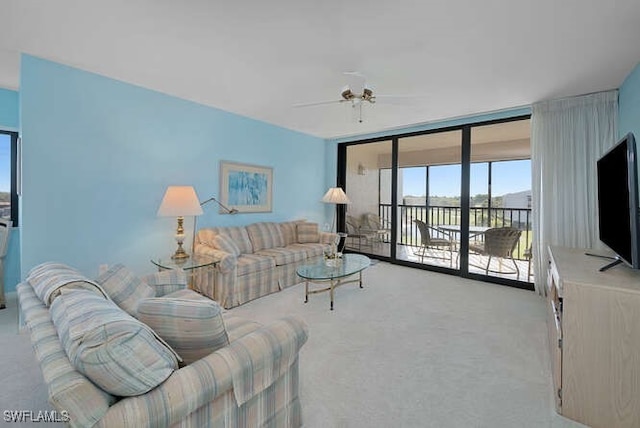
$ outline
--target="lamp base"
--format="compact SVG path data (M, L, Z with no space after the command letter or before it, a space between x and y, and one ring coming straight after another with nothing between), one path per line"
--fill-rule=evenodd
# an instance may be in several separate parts
M182 246L179 246L175 253L170 257L173 259L178 259L178 260L182 259L186 259L190 257L190 255L183 250Z

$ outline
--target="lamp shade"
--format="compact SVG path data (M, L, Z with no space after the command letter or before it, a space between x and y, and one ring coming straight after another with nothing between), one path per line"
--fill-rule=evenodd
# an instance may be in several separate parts
M194 188L191 186L169 186L166 191L157 213L158 216L165 217L195 216L200 215L203 213L200 203Z
M343 188L335 187L329 189L326 193L322 199L322 202L336 204L350 204L350 201L345 193L342 189Z

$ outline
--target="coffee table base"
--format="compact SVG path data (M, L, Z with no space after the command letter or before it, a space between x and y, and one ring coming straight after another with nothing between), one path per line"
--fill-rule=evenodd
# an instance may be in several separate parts
M353 283L359 283L359 288L363 289L362 274L361 270L358 274L358 279L344 280L350 278L348 277L340 278L336 279L318 280L313 280L305 279L305 303L307 303L310 294L315 294L330 291L330 310L334 310L334 290L342 285ZM324 284L328 282L330 284L329 287L309 291L309 283L318 284Z

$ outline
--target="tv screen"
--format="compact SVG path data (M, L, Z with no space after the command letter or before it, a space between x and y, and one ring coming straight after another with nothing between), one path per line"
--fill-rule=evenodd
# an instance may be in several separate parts
M634 137L629 133L597 161L599 228L599 239L617 254L616 255L630 266L636 269L640 268L640 264L638 246L639 242L638 235L638 187L636 149Z

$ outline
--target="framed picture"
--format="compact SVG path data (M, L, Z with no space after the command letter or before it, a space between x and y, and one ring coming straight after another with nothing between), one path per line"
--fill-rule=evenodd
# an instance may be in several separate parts
M269 167L236 163L225 161L221 161L220 166L220 192L221 202L228 207L236 210L241 213L272 212L272 195L273 169ZM221 213L227 212L221 209Z

